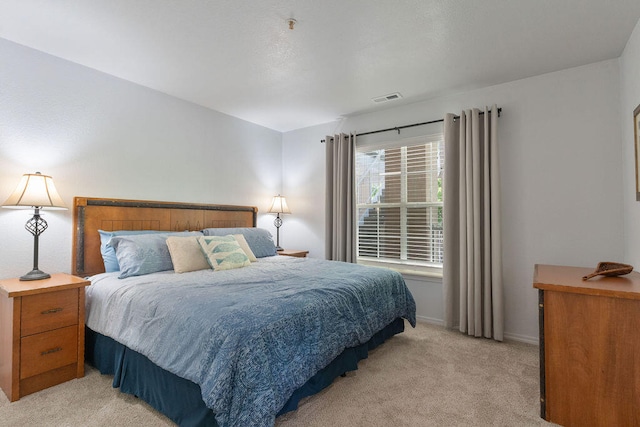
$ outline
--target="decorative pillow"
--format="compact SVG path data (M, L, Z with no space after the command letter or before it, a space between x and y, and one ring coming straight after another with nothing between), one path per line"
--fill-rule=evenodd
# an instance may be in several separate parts
M178 235L186 236L190 235L199 236L203 234L200 232L174 232L151 230L128 230L108 231L98 230L100 236L101 244L100 248L106 272L111 272L120 271L120 267L114 249L109 243L112 237L117 236L148 234L155 234Z
M119 279L173 269L171 258L166 242L168 234L155 233L153 234L129 235L112 237L109 244L114 248L120 269Z
M251 262L256 262L257 260L254 254L251 250L245 238L242 234L234 234L233 236L236 240Z
M274 256L278 254L270 232L268 230L260 228L208 228L201 231L206 236L222 236L238 234L242 234L245 238L251 250L254 254L256 258L260 258L268 256Z
M227 236L212 236L210 237L204 236L197 239L211 267L214 271L238 268L250 265L249 259L236 240L232 235Z
M158 233L158 231L148 230L131 230L109 231L98 230L100 237L101 244L100 248L106 272L112 272L120 270L115 252L112 246L108 245L112 237L117 236L128 235L143 234Z
M194 236L183 237L169 236L166 240L166 244L168 248L175 273L181 273L211 268L207 260L204 255L198 242L198 237Z

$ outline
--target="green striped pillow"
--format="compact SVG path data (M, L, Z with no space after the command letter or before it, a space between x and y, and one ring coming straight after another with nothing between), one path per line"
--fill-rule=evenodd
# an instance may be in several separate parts
M202 236L198 238L198 242L209 264L214 271L232 269L244 267L250 265L250 260L233 236Z

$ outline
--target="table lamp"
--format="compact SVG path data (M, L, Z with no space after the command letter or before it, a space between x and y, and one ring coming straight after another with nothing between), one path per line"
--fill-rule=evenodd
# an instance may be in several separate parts
M37 172L34 174L24 174L20 182L15 190L4 203L1 207L8 208L34 208L34 216L26 222L25 228L34 236L34 245L33 270L19 278L24 281L45 279L51 276L38 269L38 251L39 235L46 230L48 226L46 222L40 215L40 209L67 209L62 199L58 193L51 177Z
M285 197L280 195L278 195L273 197L272 205L268 211L270 213L276 213L277 215L276 219L274 220L274 224L276 228L277 232L276 251L282 251L283 249L279 244L279 229L282 224L282 219L280 218L280 214L289 214L291 213L287 205Z

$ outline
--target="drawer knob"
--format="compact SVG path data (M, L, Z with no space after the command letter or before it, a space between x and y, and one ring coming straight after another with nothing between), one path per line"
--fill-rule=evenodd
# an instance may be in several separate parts
M47 310L41 312L41 314L45 315L46 314L51 314L59 312L63 310L62 306L57 308L55 308Z
M62 347L57 347L55 348L54 348L41 352L41 356L44 356L53 353L58 352L62 350Z

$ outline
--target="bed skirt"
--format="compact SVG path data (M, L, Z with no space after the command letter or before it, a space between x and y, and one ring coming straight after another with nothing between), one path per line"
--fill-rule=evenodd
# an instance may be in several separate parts
M110 338L95 332L86 327L85 358L88 363L94 366L103 374L114 375L113 387L119 387L122 392L137 396L181 426L185 427L208 426L217 426L214 414L203 402L200 387L192 381L177 376L155 365L147 358ZM357 362L368 357L368 351L373 349L394 335L404 331L404 319L397 318L376 334L367 342L358 346L346 349L329 364L293 393L278 415L297 409L300 400L317 393L330 385L335 378L347 372L357 370Z

